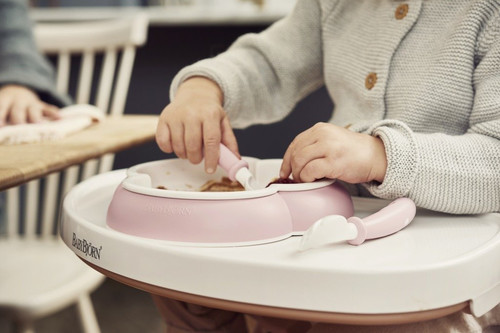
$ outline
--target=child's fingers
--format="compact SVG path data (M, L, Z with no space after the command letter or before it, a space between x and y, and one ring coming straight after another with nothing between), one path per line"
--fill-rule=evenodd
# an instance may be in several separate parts
M310 160L300 171L299 177L301 182L312 182L318 179L321 179L326 177L330 178L331 174L332 165L329 164L327 159L323 158L315 158L317 159Z
M283 160L280 169L279 177L283 179L288 178L290 175L292 171L291 164L291 147L289 146L286 151L283 157Z
M282 165L280 169L280 178L287 178L293 173L294 180L300 181L294 177L298 177L297 168L302 168L306 161L302 161L302 165L298 165L296 161L298 157L300 160L300 153L304 148L313 144L316 142L315 138L311 135L311 131L310 129L298 134L288 147L284 155Z
M304 146L300 146L293 151L291 157L292 157L290 163L292 171L293 179L297 181L304 182L308 182L313 181L317 178L311 179L309 177L303 178L302 175L303 170L311 161L325 157L324 152L320 149L319 144L311 144ZM318 178L322 178L322 176Z
M184 142L186 154L187 159L192 163L197 164L201 162L203 158L203 143L202 124L196 119L191 118L186 120L185 124L184 137Z
M166 153L172 153L173 151L172 145L170 139L170 132L167 124L160 119L157 126L156 134L155 138L158 145L161 150Z
M170 133L170 138L172 147L174 152L179 158L183 159L187 158L184 139L185 137L184 133L185 129L184 128L184 124L179 122L169 122L168 126Z
M203 123L203 140L204 150L205 170L207 173L211 173L215 172L218 164L219 156L219 145L221 141L221 130L220 125L218 121L208 121Z

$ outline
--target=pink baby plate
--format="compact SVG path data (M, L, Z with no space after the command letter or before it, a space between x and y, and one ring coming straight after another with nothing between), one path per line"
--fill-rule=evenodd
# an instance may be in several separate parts
M323 180L311 183L279 184L267 185L277 177L281 163L281 159L269 159L263 160L247 157L249 169L255 178L256 189L233 192L200 192L200 188L209 181L220 181L227 173L220 167L211 175L204 172L202 164L194 165L185 160L177 159L169 159L139 164L127 170L127 176L116 189L107 212L107 224L110 228L130 235L167 241L182 245L199 246L231 246L259 244L280 240L295 234L303 234L315 221L327 215L341 215L347 218L353 215L353 205L351 197L341 185L331 180Z

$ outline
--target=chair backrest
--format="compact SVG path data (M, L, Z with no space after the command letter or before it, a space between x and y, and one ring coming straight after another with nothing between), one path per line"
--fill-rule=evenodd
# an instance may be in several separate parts
M131 18L109 21L83 22L67 24L38 24L34 31L36 41L40 51L47 55L57 55L57 89L63 93L70 93L69 89L72 55L81 55L81 60L77 90L74 97L76 103L88 103L93 104L110 114L115 115L123 113L127 92L134 61L136 47L144 44L147 36L147 15L139 14ZM91 89L93 85L93 76L96 58L99 54L103 54L102 68L96 98L91 100ZM116 84L111 105L112 84L114 80ZM121 64L117 67L118 56L121 52Z
M93 104L111 116L123 114L135 57L135 49L146 42L147 36L148 20L146 14L137 14L125 18L109 20L63 23L40 23L35 26L34 33L39 50L55 62L56 74L56 83L58 91L72 96L76 103ZM57 222L60 203L65 194L78 182L98 173L105 172L112 169L114 154L109 154L99 158L49 175L43 179L32 181L24 185L7 190L6 207L7 237L54 237L57 233Z

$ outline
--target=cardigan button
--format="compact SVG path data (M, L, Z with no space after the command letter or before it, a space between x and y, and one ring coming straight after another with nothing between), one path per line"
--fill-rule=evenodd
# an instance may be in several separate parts
M365 87L369 90L371 90L375 85L377 81L377 74L373 72L372 72L368 74L365 79Z
M407 4L402 4L398 6L395 11L395 18L398 20L400 20L406 17L407 14L409 9L409 5Z

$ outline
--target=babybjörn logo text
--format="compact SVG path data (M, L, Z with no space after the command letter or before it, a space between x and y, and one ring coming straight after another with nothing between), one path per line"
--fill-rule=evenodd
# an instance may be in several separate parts
M145 205L143 209L149 212L157 214L162 214L172 216L188 216L192 214L192 212L189 208L185 207L165 206L149 204L150 205Z
M87 240L78 238L76 234L74 233L73 232L72 242L72 246L87 256L93 257L95 259L100 260L101 250L102 250L102 246L97 247L92 244L91 242L87 242Z

